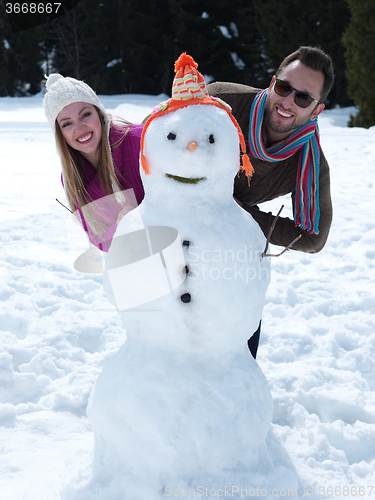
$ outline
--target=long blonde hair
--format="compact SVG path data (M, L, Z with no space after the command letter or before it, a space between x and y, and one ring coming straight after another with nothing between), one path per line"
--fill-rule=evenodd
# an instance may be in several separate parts
M83 182L83 177L84 159L80 152L72 148L66 141L63 135L60 127L56 119L55 126L55 132L56 144L60 155L65 191L69 205L73 213L77 216L78 220L82 223L81 214L85 212L83 208L93 202ZM113 194L120 193L123 189L119 180L116 175L110 150L120 145L125 138L132 124L122 119L117 119L123 126L123 133L117 142L110 145L107 136L104 118L99 108L94 106L98 114L102 128L101 137L98 146L98 162L96 167L98 174L98 182L105 196ZM100 205L94 210L90 209L87 223L94 214L100 212ZM101 230L105 230L105 223L103 227L102 221L98 220L95 230L98 224ZM113 117L110 117L110 127L114 124Z

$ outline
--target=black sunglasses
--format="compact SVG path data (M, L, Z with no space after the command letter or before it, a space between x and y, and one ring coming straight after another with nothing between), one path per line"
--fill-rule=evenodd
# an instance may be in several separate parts
M275 78L274 89L276 93L282 97L286 97L294 91L294 101L296 105L302 108L306 108L313 102L321 103L322 102L315 99L306 93L298 90L292 87L289 83L284 81L280 79Z

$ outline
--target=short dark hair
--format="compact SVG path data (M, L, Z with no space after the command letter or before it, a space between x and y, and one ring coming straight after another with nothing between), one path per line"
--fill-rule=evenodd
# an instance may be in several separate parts
M334 79L334 71L331 57L318 47L306 46L301 46L300 48L285 58L280 65L276 73L276 76L291 63L298 60L303 64L314 70L323 72L324 81L321 93L321 102L323 102L327 97L333 85Z

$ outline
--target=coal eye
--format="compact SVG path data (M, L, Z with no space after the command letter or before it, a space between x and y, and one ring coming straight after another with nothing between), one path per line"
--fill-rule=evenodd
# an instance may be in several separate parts
M212 144L215 142L214 135L212 134L210 134L209 139L209 143Z
M167 137L169 141L170 140L175 140L176 138L176 134L171 132L170 132Z

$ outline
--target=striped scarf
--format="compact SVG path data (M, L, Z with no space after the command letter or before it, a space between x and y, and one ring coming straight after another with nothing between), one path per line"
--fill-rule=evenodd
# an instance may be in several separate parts
M286 140L279 141L270 148L266 149L262 135L262 128L265 104L268 88L255 96L250 113L249 140L249 148L251 156L266 161L279 161L288 158L300 149L296 185L294 216L295 225L305 229L310 234L319 234L318 228L320 215L319 202L319 165L320 153L319 132L317 118L296 129Z

